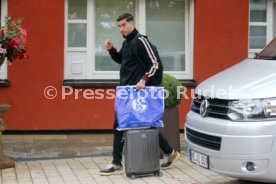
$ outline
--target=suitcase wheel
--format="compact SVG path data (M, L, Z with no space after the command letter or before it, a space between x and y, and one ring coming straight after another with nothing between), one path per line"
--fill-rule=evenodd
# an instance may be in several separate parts
M127 177L132 178L130 179L135 179L136 177L136 176L130 173L127 173Z
M155 176L159 176L159 177L163 176L163 173L158 170L159 171L155 171L154 174Z

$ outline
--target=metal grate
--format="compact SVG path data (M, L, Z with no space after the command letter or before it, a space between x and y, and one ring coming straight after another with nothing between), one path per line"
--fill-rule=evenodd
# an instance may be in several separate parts
M186 128L186 133L188 140L195 144L196 144L203 147L215 150L220 150L221 142L221 137L213 136L201 133L193 130L189 128Z
M229 105L228 105L230 101L229 100L217 99L208 99L209 105L207 109L207 113L206 117L213 117L221 119L225 119L229 120L229 118L227 115L227 113L229 109ZM193 99L191 107L191 111L192 111L196 113L200 114L200 107L201 103L205 98L201 96L195 96L197 97Z

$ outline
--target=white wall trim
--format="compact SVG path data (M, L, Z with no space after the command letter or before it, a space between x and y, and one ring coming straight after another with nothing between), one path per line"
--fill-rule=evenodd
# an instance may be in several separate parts
M189 40L188 43L189 53L188 51L189 57L188 55L189 62L188 60L189 68L188 66L189 72L189 78L192 79L193 79L193 74L194 54L194 19L195 15L194 6L194 0L190 0L192 1L189 1L189 22L188 26L189 28L188 32L188 36L187 36Z
M266 39L266 43L268 43L272 40L273 30L272 32L273 28L273 2L272 0L268 0L267 3L267 31L266 29L267 33L266 31L267 36Z
M2 3L1 6L1 26L5 25L4 24L4 19L6 15L7 17L8 13L8 4L7 0L2 0L1 3ZM1 66L0 71L0 79L7 79L8 74L7 65L7 59L4 64Z

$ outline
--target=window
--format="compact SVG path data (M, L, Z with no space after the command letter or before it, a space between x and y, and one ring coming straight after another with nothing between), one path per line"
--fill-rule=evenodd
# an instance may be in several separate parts
M185 27L187 23L187 20L185 20L185 1L174 1L161 0L157 1L146 1L146 13L147 17L146 22L146 30L147 34L152 41L157 45L165 70L173 72L178 72L180 73L186 69L185 56L185 33ZM162 30L159 29L162 27Z
M263 47L269 43L272 39L272 38L276 36L276 1L274 0L250 0L250 4L249 33L249 57L252 58L254 57L254 53L259 52L260 52Z
M0 0L0 13L1 27L4 23L4 21L3 21L5 16L7 15L7 0ZM1 66L0 71L0 80L7 79L7 62L6 62Z
M193 12L193 1L183 0L174 0L170 1L162 0L118 0L114 1L106 0L66 0L65 7L65 75L65 79L91 79L95 80L102 79L119 79L119 71L120 65L113 62L105 49L103 45L104 40L108 38L112 40L115 47L120 50L123 40L118 28L116 20L119 15L125 12L131 13L135 16L136 26L140 33L148 35L151 42L155 44L157 47L163 62L165 71L170 73L180 79L192 79L192 62L193 22L192 18Z
M106 71L119 71L119 65L112 61L103 46L103 41L110 37L113 43L118 50L120 49L123 40L118 30L117 24L115 20L116 20L119 15L123 12L128 12L134 15L135 13L135 0L121 0L117 1L103 0L95 0L95 33L96 37L95 46L96 44L95 50L96 56L95 65L95 69L97 72ZM108 11L112 6L112 13Z

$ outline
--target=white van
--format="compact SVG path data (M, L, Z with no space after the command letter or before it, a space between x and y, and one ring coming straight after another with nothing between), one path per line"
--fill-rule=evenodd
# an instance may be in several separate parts
M185 126L185 135L190 161L203 167L225 175L246 180L268 182L276 182L276 56L276 37L253 59L246 59L239 63L209 78L198 85L195 91L195 97L192 102L190 112L187 114Z

